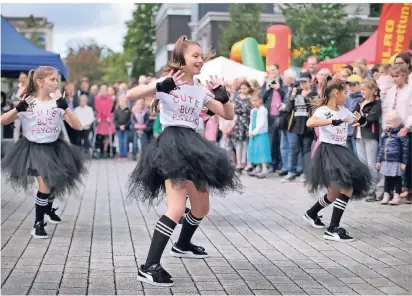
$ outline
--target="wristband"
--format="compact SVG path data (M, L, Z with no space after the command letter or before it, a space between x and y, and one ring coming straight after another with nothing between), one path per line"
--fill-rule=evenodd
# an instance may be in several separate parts
M172 90L176 89L176 85L172 77L167 77L167 78L160 82L157 82L156 85L156 90L157 92L161 92L169 94Z
M215 95L215 99L219 101L223 104L226 104L229 100L229 96L227 92L225 87L221 85L218 86L218 87L212 90L213 94Z
M15 108L17 111L18 112L22 112L26 111L29 105L28 104L25 100L21 100Z
M332 121L332 126L338 126L343 123L343 120L339 119L335 119L333 120Z
M66 101L63 97L60 97L56 102L57 107L62 109L65 110L68 108L68 105Z

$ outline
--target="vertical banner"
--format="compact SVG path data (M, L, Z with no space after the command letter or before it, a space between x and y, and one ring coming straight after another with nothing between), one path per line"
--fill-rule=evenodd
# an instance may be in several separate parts
M407 50L409 47L412 29L412 3L406 3L390 4L386 3L383 5L378 28L378 37L376 51L376 63L388 63L390 58L394 55Z

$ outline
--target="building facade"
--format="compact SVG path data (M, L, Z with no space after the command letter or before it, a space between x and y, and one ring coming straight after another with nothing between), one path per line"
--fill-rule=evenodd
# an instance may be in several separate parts
M47 18L41 17L35 17L31 16L29 17L5 17L16 30L28 39L33 41L36 44L40 46L49 51L53 51L53 46L52 48L53 40L53 23L48 22Z
M156 17L156 38L157 44L155 68L156 73L159 73L170 57L175 42L178 37L184 34L199 42L204 50L212 46L217 52L219 56L219 44L221 36L221 26L230 23L229 3L202 3L192 4L188 3L178 4L167 3L163 4ZM360 18L361 31L356 35L356 45L363 43L378 27L379 17L370 17L370 4L348 4L345 9L348 16L355 16ZM274 24L284 24L285 20L281 12L279 4L262 4L261 22L267 27Z

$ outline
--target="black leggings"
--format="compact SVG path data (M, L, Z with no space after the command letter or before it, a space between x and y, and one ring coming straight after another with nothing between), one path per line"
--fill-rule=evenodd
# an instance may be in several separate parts
M400 194L402 189L402 177L400 176L385 176L384 188L384 192L389 193L393 190L396 192L394 193Z

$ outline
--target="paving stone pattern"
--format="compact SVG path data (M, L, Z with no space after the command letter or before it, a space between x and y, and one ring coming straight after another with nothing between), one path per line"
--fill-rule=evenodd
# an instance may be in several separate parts
M324 241L322 230L312 228L302 220L303 213L315 200L299 182L281 184L279 177L274 176L264 180L255 179L248 176L241 176L244 187L243 194L231 194L225 198L211 197L211 212L203 221L193 240L197 244L204 246L211 256L205 260L180 259L169 256L172 241L167 246L162 263L175 279L175 286L171 288L157 288L138 282L136 278L138 265L144 263L155 224L166 208L164 200L154 208L135 203L128 205L124 202L127 178L134 166L134 162L120 162L113 160L91 161L88 177L81 188L58 206L64 222L57 226L49 224L46 228L50 238L46 240L32 239L30 233L34 220L34 203L35 187L29 192L13 191L2 178L1 197L1 276L1 291L3 295L85 295L266 295L410 295L412 288L411 278L412 218L410 205L394 206L383 206L378 203L350 202L343 217L342 224L356 239L353 243L339 243ZM332 210L331 206L322 212L324 222L328 224ZM180 231L179 225L170 240L175 241Z

